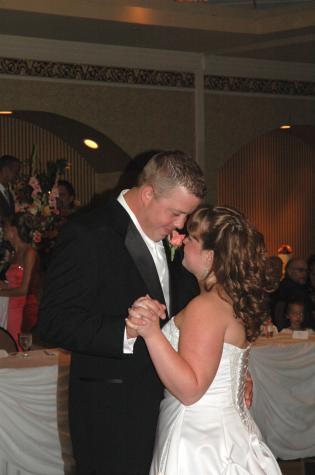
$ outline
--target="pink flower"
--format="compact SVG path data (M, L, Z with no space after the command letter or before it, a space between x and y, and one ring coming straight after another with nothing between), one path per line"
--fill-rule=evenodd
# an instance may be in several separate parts
M176 250L181 247L186 236L185 234L181 234L174 230L168 238L171 254L171 262L174 259Z
M169 243L173 246L177 247L177 248L182 246L183 240L184 240L186 236L185 234L180 234L175 229L169 237Z

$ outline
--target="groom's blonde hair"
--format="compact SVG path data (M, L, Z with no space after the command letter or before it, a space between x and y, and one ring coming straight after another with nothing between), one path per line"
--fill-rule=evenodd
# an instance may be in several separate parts
M151 185L157 195L164 195L176 187L181 186L185 188L190 193L201 199L205 198L207 190L203 174L198 164L193 160L191 156L181 151L166 151L155 154L145 166L139 177L138 182L138 186L147 185Z

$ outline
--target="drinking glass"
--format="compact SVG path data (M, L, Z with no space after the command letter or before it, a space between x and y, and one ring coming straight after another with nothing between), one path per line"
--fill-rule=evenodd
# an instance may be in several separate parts
M23 357L28 357L29 355L28 351L31 349L32 343L32 334L30 333L20 333L19 336L19 343L23 350Z

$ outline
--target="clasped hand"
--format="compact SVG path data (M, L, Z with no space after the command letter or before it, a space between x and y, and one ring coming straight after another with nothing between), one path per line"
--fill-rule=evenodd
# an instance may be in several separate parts
M165 309L165 305L151 298L147 295L136 300L128 311L128 318L126 318L126 324L128 331L128 335L138 336L139 335L145 338L149 336L157 330L160 331L159 319L166 319Z

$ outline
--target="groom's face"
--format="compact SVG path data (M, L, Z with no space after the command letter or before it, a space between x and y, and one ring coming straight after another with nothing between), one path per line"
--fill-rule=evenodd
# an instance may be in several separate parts
M144 187L144 210L141 225L145 233L154 241L159 241L163 239L175 229L180 229L184 227L187 218L196 208L200 203L200 199L191 193L185 188L181 186L176 187L160 195L156 194L154 190L151 186Z

